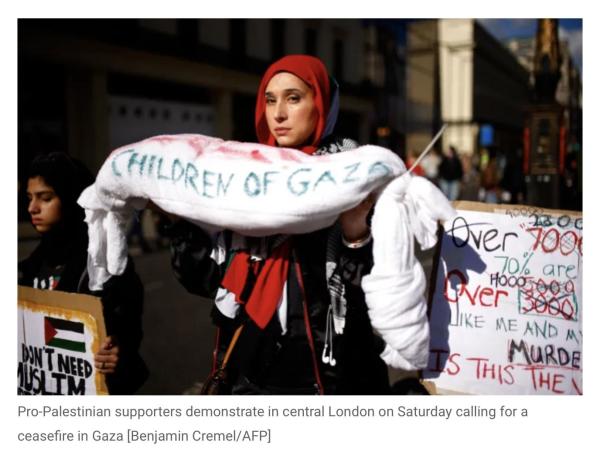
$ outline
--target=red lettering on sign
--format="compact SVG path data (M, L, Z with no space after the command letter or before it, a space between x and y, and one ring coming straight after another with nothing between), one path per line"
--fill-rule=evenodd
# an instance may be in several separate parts
M552 253L558 249L562 255L567 256L571 254L577 249L582 256L582 236L579 236L575 231L566 231L561 234L561 232L555 228L549 228L545 229L540 227L527 228L527 232L530 232L534 234L535 240L533 247L533 251L536 251L540 247L544 253Z
M508 297L508 291L479 285L475 287L469 287L467 280L463 273L459 269L449 271L445 279L444 292L444 296L448 302L458 303L459 299L464 295L469 301L472 306L479 305L483 307L498 307L501 297ZM454 299L450 294L451 282L456 280L458 279L457 287Z
M476 362L476 367L475 372L477 380L496 380L501 384L512 385L515 381L511 371L515 368L513 365L505 365L490 363L488 358L482 358L474 357L472 358L467 358L468 361Z
M546 371L538 366L527 366L523 369L530 371L531 379L533 388L537 391L545 389L557 394L564 394L564 390L559 388L565 377L562 373L554 373Z
M459 373L461 369L459 365L455 360L457 358L461 356L459 353L454 353L449 356L448 360L449 364L453 364L454 368L452 371L449 366L446 368L446 372L450 375L455 375Z

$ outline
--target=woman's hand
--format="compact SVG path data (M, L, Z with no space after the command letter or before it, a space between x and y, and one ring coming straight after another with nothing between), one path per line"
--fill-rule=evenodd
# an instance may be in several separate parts
M98 372L104 374L110 374L114 373L119 360L119 347L116 343L116 338L112 336L107 336L101 345L100 350L94 355L95 366Z
M355 207L347 211L340 214L339 220L341 225L344 238L349 242L357 241L366 237L370 231L367 222L367 217L375 202L375 195L372 193L359 204Z

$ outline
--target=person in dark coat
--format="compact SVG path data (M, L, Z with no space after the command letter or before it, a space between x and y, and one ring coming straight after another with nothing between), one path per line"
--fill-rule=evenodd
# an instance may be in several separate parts
M439 178L440 188L442 191L450 201L454 201L458 199L460 195L461 184L463 176L463 167L457 151L455 147L450 146L443 156L439 168Z
M27 182L28 210L33 226L41 236L40 242L31 255L18 264L18 284L40 289L90 294L101 298L106 326L107 336L94 358L97 371L105 375L109 394L132 394L138 390L147 378L148 371L139 353L142 334L143 287L131 259L123 275L113 277L106 282L101 292L91 292L88 287L87 266L87 253L88 241L87 226L84 220L84 211L76 202L82 190L93 182L92 174L80 163L63 153L56 152L37 157L31 164Z

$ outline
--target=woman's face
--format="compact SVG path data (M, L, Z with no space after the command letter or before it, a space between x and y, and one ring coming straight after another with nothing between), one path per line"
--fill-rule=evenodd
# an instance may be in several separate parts
M302 79L288 72L282 72L275 75L269 82L266 88L265 95L266 108L265 113L269 129L280 147L299 147L307 142L315 130L318 118L318 111L314 99L313 90Z
M53 188L46 184L42 177L36 176L28 180L27 189L27 195L29 200L28 211L31 216L32 224L39 233L44 233L50 230L61 221L62 215L61 203L60 199L56 194Z

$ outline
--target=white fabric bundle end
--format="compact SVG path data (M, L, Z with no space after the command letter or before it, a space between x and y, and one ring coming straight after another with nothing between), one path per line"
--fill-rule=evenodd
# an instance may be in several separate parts
M78 202L85 210L85 220L88 226L88 260L89 288L93 291L102 290L104 284L111 276L123 274L127 265L127 227L133 211L132 209L118 211L107 208L97 196L95 183L85 189L79 197Z
M362 283L372 325L385 341L386 346L380 357L391 367L412 370L426 368L429 352L429 328L427 316L427 303L424 295L426 286L425 276L421 265L415 258L413 240L417 240L423 250L433 247L437 240L437 221L451 218L456 213L445 196L428 180L407 173L390 182L382 192L376 204L372 222L374 266L370 274L363 278Z

